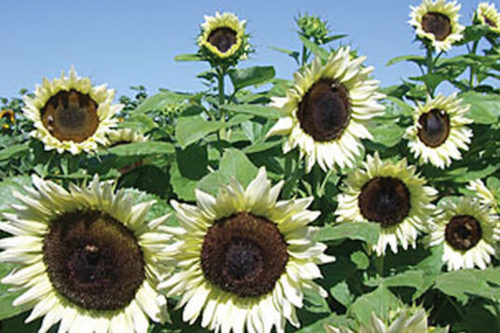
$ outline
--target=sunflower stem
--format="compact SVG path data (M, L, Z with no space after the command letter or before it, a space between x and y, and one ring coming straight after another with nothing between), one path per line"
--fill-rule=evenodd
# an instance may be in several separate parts
M226 73L226 71L224 67L221 66L217 68L218 88L218 97L220 116L220 121L224 123L226 115L223 106L225 103L225 92L224 81ZM223 140L226 137L225 128L221 128L219 132L219 141L222 137Z
M383 278L385 276L384 269L384 263L385 255L383 255L375 257L375 266L379 276Z
M428 76L433 73L434 67L433 52L432 47L428 46L426 48L426 63L427 71L426 76ZM431 97L434 97L434 92L428 84L427 81L424 81L425 86L428 93Z
M307 49L305 45L303 45L302 54L301 62L301 66L304 67L307 61L308 56L307 53Z
M475 82L476 72L472 64L470 67L470 72L469 85L471 89L474 89ZM477 50L479 42L479 40L477 40L473 42L472 50L470 50L470 54L472 55L476 55Z

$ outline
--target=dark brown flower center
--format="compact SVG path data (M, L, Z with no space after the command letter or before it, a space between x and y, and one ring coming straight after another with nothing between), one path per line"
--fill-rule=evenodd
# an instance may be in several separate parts
M223 53L229 50L237 41L237 36L235 31L229 28L222 27L224 28L218 28L212 31L208 37L208 42L217 48L221 52Z
M360 211L364 218L372 222L376 222L380 223L382 227L387 227L398 224L408 215L410 208L410 193L407 187L400 179L389 177L376 177L367 182L362 188L358 200Z
M202 268L206 278L223 290L231 292L243 297L261 296L272 291L276 282L284 272L288 257L287 246L282 235L275 224L262 217L257 216L245 212L241 212L218 221L209 228L202 245L201 260Z
M315 141L322 142L333 140L339 138L349 123L351 113L348 92L342 84L339 84L332 80L326 79L322 79L312 85L299 104L297 115L301 127L305 132L313 137Z
M445 231L445 238L448 243L454 248L458 250L465 251L470 249L476 245L480 240L482 236L482 231L479 223L477 219L472 216L468 215L457 215L452 218L446 226Z
M72 303L88 310L116 310L125 308L134 298L145 277L143 254L132 232L121 223L108 215L97 211L77 211L70 213L65 213L51 222L50 231L44 242L43 257L51 283L58 292Z
M441 41L445 40L452 32L451 22L448 16L440 13L434 12L430 12L425 14L422 18L422 27L425 32L434 34L436 40Z
M433 109L428 112L421 115L418 120L420 127L418 131L418 136L421 141L426 145L433 148L437 147L444 143L448 137L450 132L450 120L448 115L444 110Z
M68 91L61 91L51 97L41 110L42 122L53 136L62 141L66 141L83 142L94 134L98 127L99 123L99 118L97 114L98 105L89 95L81 93L73 89Z

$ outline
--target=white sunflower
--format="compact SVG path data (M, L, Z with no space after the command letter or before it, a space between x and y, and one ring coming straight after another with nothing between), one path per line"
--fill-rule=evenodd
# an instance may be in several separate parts
M410 244L415 249L418 232L426 230L429 215L434 208L431 203L437 193L435 189L426 185L426 180L417 174L415 166L408 165L406 159L393 163L389 161L382 161L377 153L373 156L367 156L367 160L363 163L363 167L350 174L344 182L344 190L337 196L338 206L335 213L338 217L337 221L342 223L363 222L380 223L381 229L378 241L373 247L378 255L384 255L387 244L396 254L398 243L406 250Z
M491 256L497 256L496 242L500 239L500 228L498 216L491 213L490 206L481 204L478 199L471 197L460 197L457 204L450 200L444 201L431 226L430 242L430 246L443 246L444 251L442 259L447 265L448 270L458 270L464 268L473 268L476 266L484 270L491 261Z
M456 94L447 97L439 95L433 99L429 95L425 104L417 103L413 118L413 125L406 130L405 137L409 140L408 145L415 157L423 164L429 162L435 166L443 169L452 163L452 159L459 160L463 157L458 149L467 150L472 138L473 134L472 130L465 125L472 124L472 120L465 116L469 109L469 105L462 105L462 100L457 98Z
M461 7L456 1L446 2L446 0L423 0L420 6L416 7L410 6L411 10L409 24L415 28L417 36L423 40L430 41L434 49L438 51L448 51L454 43L464 38L462 33L465 27L458 23L459 15L458 13Z
M309 289L326 298L327 293L312 280L323 277L317 265L333 261L335 259L324 254L326 246L313 240L317 229L306 225L318 217L320 212L305 209L314 201L312 197L285 201L277 201L283 182L272 187L263 167L245 190L234 178L228 186L221 187L216 198L202 191L196 190L197 206L172 201L180 226L170 229L175 242L164 250L178 270L158 286L170 297L181 296L176 308L184 307L183 320L192 324L201 316L201 326L216 331L240 333L247 332L269 333L275 326L277 332L284 332L287 319L295 327L301 326L294 309L303 307L304 289Z
M114 146L120 144L126 143L145 142L149 140L149 136L145 136L141 133L132 129L128 128L122 128L110 131L108 134L109 146Z
M25 96L24 101L25 105L23 109L24 115L33 122L35 129L29 134L42 141L46 150L56 149L59 154L68 151L73 154L78 154L84 151L88 152L97 150L98 144L107 145L107 135L110 129L116 125L117 120L112 116L122 109L123 105L119 104L112 104L114 96L114 90L107 89L106 85L92 86L90 79L78 77L76 71L71 67L67 77L62 73L60 78L56 78L51 81L44 78L42 84L37 86L33 97Z
M500 14L495 7L495 3L489 3L483 2L479 4L477 9L475 13L475 17L478 22L489 27L491 31L496 32L494 33L500 34Z
M110 332L148 332L149 318L157 323L166 320L166 299L156 291L159 276L167 272L161 261L160 251L171 236L162 231L161 223L168 217L164 216L146 223L145 218L154 201L133 205L132 197L122 189L113 194L116 184L111 182L99 182L97 175L88 186L81 188L73 185L67 190L52 182L33 176L32 180L35 188L26 188L27 194L13 193L22 204L13 205L14 213L4 213L5 222L0 222L0 229L14 236L0 239L0 248L5 249L0 255L0 261L21 265L3 279L1 283L13 285L14 290L26 290L13 302L14 306L24 305L33 309L26 322L44 317L39 333L43 333L60 321L59 332L103 333Z
M201 33L198 38L198 44L202 53L213 59L232 59L236 60L246 58L249 50L248 37L245 33L246 20L240 21L237 16L232 13L227 12L222 14L216 12L215 16L205 16L205 21L201 26Z
M498 212L498 205L495 199L494 195L487 187L481 179L477 179L469 182L467 189L473 192L473 194L479 198L482 204L487 205L491 207L493 213Z
M394 316L395 318L388 323L379 318L373 313L372 314L370 323L367 325L361 325L355 332L362 333L421 333L436 332L433 327L428 327L426 310L422 308L411 309L397 312ZM332 324L325 323L324 327L326 333L355 333L348 328L342 327L336 327ZM448 332L447 328L439 331L443 333Z
M350 47L340 48L323 66L319 58L314 59L311 68L305 68L304 73L295 73L294 77L295 85L287 91L287 98L273 98L272 105L281 111L282 116L266 136L277 135L289 135L284 147L285 153L298 146L301 157L305 156L307 173L317 163L323 170L332 169L337 165L341 168L346 167L352 167L357 156L361 155L363 147L360 139L371 139L372 135L367 129L369 119L382 114L385 107L377 102L385 96L377 92L378 82L368 78L374 67L362 67L365 57L351 59Z

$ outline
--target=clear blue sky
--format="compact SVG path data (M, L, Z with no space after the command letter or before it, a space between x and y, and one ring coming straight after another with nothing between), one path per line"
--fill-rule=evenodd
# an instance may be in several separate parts
M196 39L204 15L211 15L218 11L230 11L247 20L247 29L252 34L251 41L256 51L249 60L241 63L241 67L256 65L274 65L280 78L291 78L296 66L293 60L269 48L275 46L298 50L301 44L296 36L294 19L300 12L318 15L328 21L334 32L348 34L346 41L358 49L360 54L368 56L367 63L376 67L374 75L384 86L400 82L401 77L418 74L418 69L410 64L400 64L385 68L385 63L394 56L412 53L422 54L418 43L413 42L413 29L407 24L410 5L419 5L421 0L286 0L220 1L198 0L171 1L163 0L102 0L70 1L56 0L0 0L0 39L1 43L0 64L0 96L13 97L23 87L31 89L45 77L53 78L74 64L80 75L90 76L95 83L108 83L110 87L117 90L117 95L132 95L129 86L141 84L145 85L151 94L161 87L179 91L195 91L202 87L195 74L208 69L207 63L182 63L173 61L174 55L197 52ZM469 23L479 0L459 1L462 5L460 23Z

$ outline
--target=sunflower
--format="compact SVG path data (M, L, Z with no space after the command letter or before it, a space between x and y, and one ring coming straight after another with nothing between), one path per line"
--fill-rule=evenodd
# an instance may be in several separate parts
M382 161L377 153L373 156L367 156L367 161L363 163L364 169L360 169L349 175L344 183L346 189L337 196L338 206L335 213L338 217L338 222L370 222L380 224L381 230L378 241L373 247L378 255L383 255L388 244L394 253L397 253L398 241L406 251L409 244L415 248L418 231L425 230L428 216L434 207L431 203L437 193L435 189L425 185L426 181L416 173L415 166L408 165L406 159L402 160L395 164L388 161Z
M272 106L280 109L282 116L266 136L278 134L288 135L288 139L284 147L285 153L298 146L300 150L301 157L306 156L306 168L308 173L316 162L323 170L332 169L337 165L341 167L352 167L355 159L364 150L360 139L369 139L373 138L366 127L370 118L380 115L385 107L377 102L385 96L377 92L378 86L378 81L370 80L369 75L374 67L363 67L362 63L366 57L351 59L350 47L338 49L335 55L331 56L325 65L321 65L321 60L316 58L310 68L306 68L303 73L295 73L295 86L289 90L285 98L273 98Z
M490 29L492 31L500 35L500 13L496 9L494 4L486 3L484 2L479 4L477 9L475 13L475 18L480 24L487 25Z
M198 43L201 53L211 60L217 61L224 60L231 60L235 61L246 58L249 51L248 37L245 33L246 20L240 21L236 15L227 12L222 14L216 12L215 16L205 16L205 21L201 26L201 32L198 38Z
M415 28L417 36L424 41L430 41L434 49L438 51L446 51L450 49L451 45L463 38L463 34L464 26L458 23L459 14L458 13L461 7L456 1L448 2L445 0L423 0L420 6L416 7L410 6L411 10L409 24Z
M461 100L457 98L456 94L447 97L440 95L432 99L429 95L425 104L418 103L413 116L413 125L406 130L405 137L409 140L408 144L413 154L418 158L420 163L430 163L439 168L443 169L451 164L452 159L461 160L461 154L459 149L467 150L473 134L471 130L466 125L472 123L472 120L465 117L469 109L468 105L461 105Z
M462 268L472 268L476 266L483 270L491 261L491 256L497 256L496 243L500 238L500 227L497 215L491 214L490 206L481 204L478 199L471 197L459 197L457 204L450 200L445 200L434 222L431 226L430 243L431 246L443 246L444 251L442 259L447 265L447 270L458 270Z
M432 328L428 327L426 310L422 308L413 308L406 310L401 310L393 314L394 319L389 321L392 323L389 325L372 313L370 323L367 325L360 325L356 332L363 333L424 333L431 332ZM353 331L348 328L342 327L336 327L332 324L324 323L325 333L353 333Z
M13 111L9 109L5 110L2 110L0 113L0 119L4 119L6 120L5 123L2 124L2 128L4 129L8 129L12 127L11 126L15 124L15 115Z
M35 129L29 134L44 143L45 150L56 149L59 154L68 151L73 154L78 154L84 151L96 151L98 144L107 145L106 135L110 129L116 125L117 120L111 117L124 106L120 104L116 105L111 104L114 97L114 90L107 89L106 85L92 86L89 78L78 77L76 71L71 67L67 77L62 73L61 77L52 80L44 79L42 84L37 86L34 97L24 96L25 105L23 111L26 117L34 122Z
M60 320L59 332L148 332L148 317L157 322L163 322L166 318L166 299L155 290L160 275L165 273L166 269L162 264L159 251L170 236L161 230L160 224L168 217L164 216L146 223L145 218L154 201L133 205L132 197L122 190L112 193L116 184L111 182L99 182L97 175L88 186L81 188L73 185L67 190L52 182L33 176L34 189L26 188L27 194L14 194L22 204L13 206L15 213L3 215L7 219L0 224L0 229L14 235L0 240L0 248L5 249L0 255L0 261L21 265L3 279L1 283L13 285L15 290L27 290L13 302L13 306L24 305L34 309L26 321L30 322L40 317L44 318L39 332L45 332Z
M172 205L176 211L180 227L169 229L176 242L164 250L178 270L158 286L161 290L165 290L168 296L181 296L177 308L185 306L182 319L192 324L201 315L201 326L215 331L243 333L245 329L250 333L256 332L269 333L275 325L277 332L283 332L287 320L296 327L300 326L295 309L303 306L303 289L309 289L326 298L327 293L312 280L323 276L317 265L333 261L334 258L323 254L327 246L312 239L318 228L308 227L308 223L316 219L321 213L305 209L312 203L313 197L286 201L277 201L283 182L272 187L262 167L257 176L245 190L234 178L229 185L220 188L217 198L200 191L196 191L197 205L193 206L172 201Z
M108 134L109 146L116 146L120 144L140 142L145 142L149 140L149 136L145 136L141 133L129 128L121 128L119 129L110 131Z

